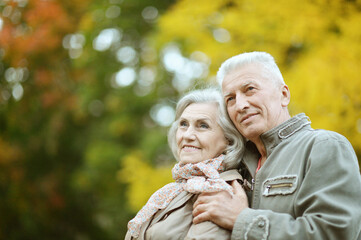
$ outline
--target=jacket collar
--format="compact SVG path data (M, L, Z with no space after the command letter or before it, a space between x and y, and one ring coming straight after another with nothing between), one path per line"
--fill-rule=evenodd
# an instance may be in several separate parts
M272 129L262 134L260 137L266 149L267 157L271 154L273 150L278 144L287 139L297 132L303 128L310 128L311 121L309 119L304 113L300 113ZM253 174L257 166L257 161L254 160L260 158L260 156L256 147L250 140L246 144L246 150L248 154L244 156L244 161L248 167L253 176Z
M261 139L263 142L266 149L267 155L267 157L271 154L273 149L282 141L288 138L297 132L304 127L309 125L312 123L309 119L304 113L300 113L274 128L266 132L261 135Z

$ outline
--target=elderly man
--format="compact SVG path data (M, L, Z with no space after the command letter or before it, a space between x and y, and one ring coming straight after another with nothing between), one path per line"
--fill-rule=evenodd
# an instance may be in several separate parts
M221 84L225 103L229 116L240 133L244 136L246 148L242 161L241 171L252 185L251 189L247 194L238 182L233 182L234 197L225 192L201 194L195 203L193 211L194 223L211 221L224 228L232 230L232 239L344 239L357 240L361 239L361 180L357 158L351 145L346 138L334 132L323 130L315 130L311 128L309 119L303 112L291 118L287 107L290 101L290 92L272 56L263 52L252 52L238 55L225 61L220 68L217 77Z

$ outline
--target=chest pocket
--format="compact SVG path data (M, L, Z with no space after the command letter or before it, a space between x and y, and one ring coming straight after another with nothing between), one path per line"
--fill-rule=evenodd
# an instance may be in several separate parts
M283 176L279 176L265 180L262 187L263 189L263 196L285 195L291 194L296 190L297 186L297 176L295 175L281 175Z

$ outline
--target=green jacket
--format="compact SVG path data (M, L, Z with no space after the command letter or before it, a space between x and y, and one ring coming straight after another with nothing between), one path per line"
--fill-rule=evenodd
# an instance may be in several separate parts
M252 141L246 144L246 151L242 162L244 166L242 175L253 183L253 190L249 196L251 208L246 209L240 213L232 231L232 239L266 239L270 240L289 239L361 240L361 180L357 158L351 145L346 138L334 132L322 130L315 130L310 127L310 122L306 114L301 113L260 136L267 150L267 161L255 175L258 160L260 156Z

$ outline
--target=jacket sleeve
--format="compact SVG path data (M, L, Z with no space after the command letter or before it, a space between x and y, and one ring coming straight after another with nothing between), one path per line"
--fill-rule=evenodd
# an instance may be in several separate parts
M361 194L361 180L357 158L351 145L345 138L337 135L315 142L309 153L303 180L296 194L295 201L291 202L296 218L286 213L279 213L271 210L253 209L248 208L242 211L238 216L232 232L232 239L266 239L270 240L281 239L340 239L361 240L361 208L360 204Z

